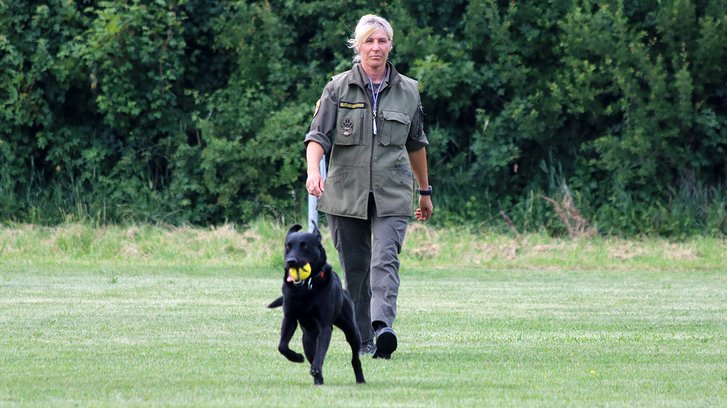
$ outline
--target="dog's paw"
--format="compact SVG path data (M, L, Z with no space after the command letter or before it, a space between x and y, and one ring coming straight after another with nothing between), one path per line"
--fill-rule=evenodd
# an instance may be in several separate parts
M289 361L297 363L303 363L304 361L304 356L301 354L293 351L289 349L285 350L281 350L281 354L283 354Z
M323 385L324 383L323 377L321 371L317 369L311 368L310 373L314 378L314 384L317 385Z

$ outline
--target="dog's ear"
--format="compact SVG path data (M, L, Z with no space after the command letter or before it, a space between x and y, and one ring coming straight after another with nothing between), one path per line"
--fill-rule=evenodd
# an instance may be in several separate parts
M302 230L303 227L301 225L297 224L294 224L289 230L287 234L288 235L299 231Z
M322 240L322 236L319 229L318 230L317 224L316 222L312 222L313 226L313 230L312 232L315 236L320 243Z

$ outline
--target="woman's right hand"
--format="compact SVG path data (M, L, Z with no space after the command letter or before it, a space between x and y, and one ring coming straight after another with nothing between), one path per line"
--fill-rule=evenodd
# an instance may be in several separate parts
M324 186L325 182L321 176L319 172L317 173L309 173L306 183L306 187L310 195L320 198L324 190Z
M306 187L310 195L320 198L324 190L325 180L321 177L320 166L320 162L324 154L324 150L320 144L314 141L309 141L306 150L307 174Z

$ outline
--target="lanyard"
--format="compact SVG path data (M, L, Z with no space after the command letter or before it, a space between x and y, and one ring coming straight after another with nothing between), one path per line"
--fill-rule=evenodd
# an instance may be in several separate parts
M374 89L373 83L370 77L368 77L370 83L373 100L373 134L376 135L377 133L376 119L377 113L377 102L379 93L382 87L386 77L386 71L384 77L375 92Z

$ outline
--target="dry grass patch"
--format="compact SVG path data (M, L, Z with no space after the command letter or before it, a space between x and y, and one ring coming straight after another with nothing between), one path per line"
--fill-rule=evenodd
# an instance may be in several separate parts
M727 264L727 240L696 237L690 241L682 242L646 238L630 240L604 237L556 238L537 232L528 232L517 236L489 231L478 231L461 227L442 228L413 221L409 228L401 257L404 268L422 268L463 267L467 268L548 270L561 269L584 270L624 270L635 268L674 270L703 269L723 270ZM281 246L288 226L260 220L244 228L229 224L209 228L136 225L96 227L80 224L71 224L54 227L16 225L0 228L0 263L105 263L119 261L130 264L199 265L214 265L250 268L277 267L282 261ZM331 242L330 234L324 224L321 228L330 262L337 268L337 253Z

